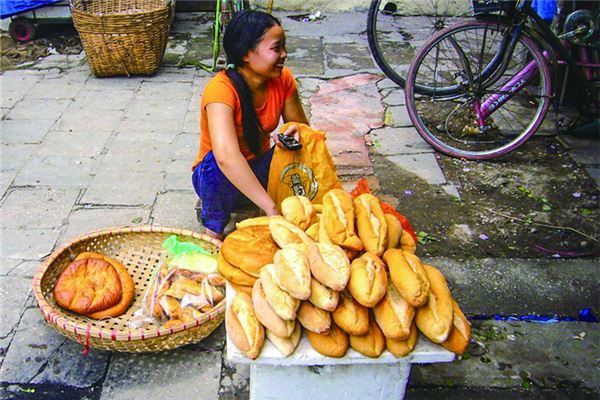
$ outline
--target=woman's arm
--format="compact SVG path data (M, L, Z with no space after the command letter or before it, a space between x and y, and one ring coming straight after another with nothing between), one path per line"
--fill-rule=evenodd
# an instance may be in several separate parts
M268 215L277 215L278 213L274 202L262 186L242 154L240 150L238 138L235 130L234 119L234 112L229 105L219 103L211 103L206 106L207 116L213 153L220 169L233 185Z

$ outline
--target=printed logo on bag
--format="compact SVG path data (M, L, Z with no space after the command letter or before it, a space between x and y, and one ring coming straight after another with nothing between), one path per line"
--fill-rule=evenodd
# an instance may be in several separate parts
M290 163L282 171L279 178L281 183L289 187L295 195L304 196L312 200L316 195L318 191L318 183L311 169L307 165L298 163Z

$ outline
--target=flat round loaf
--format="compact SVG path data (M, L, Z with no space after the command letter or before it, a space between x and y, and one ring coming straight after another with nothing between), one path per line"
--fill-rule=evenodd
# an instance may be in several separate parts
M257 278L247 274L239 268L234 266L226 260L221 252L218 253L217 260L218 272L222 275L231 283L238 284L236 285L252 287Z
M272 263L274 255L279 248L272 238L268 225L253 225L238 229L234 231L226 237L221 248L221 252L226 260L233 265L239 268L247 274L256 278L258 278L262 267L267 264Z
M117 260L97 253L89 252L78 254L76 260L88 258L101 259L110 263L116 271L119 277L122 289L122 293L120 301L111 307L94 313L88 314L87 316L93 319L114 318L126 312L132 303L135 296L135 286L133 280L124 266Z
M92 313L112 307L120 301L122 294L122 288L119 276L115 269L109 262L102 259L87 258L72 262L61 274L54 288L53 294L56 301L61 307L79 314L84 315Z
M344 356L348 350L349 344L348 335L333 322L328 333L317 333L309 331L305 332L308 339L314 349L321 354L329 357L340 358Z

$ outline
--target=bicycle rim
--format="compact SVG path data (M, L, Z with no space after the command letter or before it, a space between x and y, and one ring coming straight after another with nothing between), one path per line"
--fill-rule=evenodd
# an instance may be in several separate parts
M501 22L472 21L447 29L433 37L416 57L409 72L406 91L407 106L410 117L420 135L437 150L448 155L470 159L487 159L505 155L523 144L538 128L543 121L550 103L551 85L550 71L538 46L527 35L521 35L511 56L507 57L506 68L498 68L493 82L477 78L486 75L485 71L500 50L503 38L511 27ZM415 88L419 84L434 87L447 87L455 84L461 89L451 96L418 93ZM507 86L514 76L528 66L533 66L534 74L528 81L522 79L512 80L519 84ZM484 108L495 102L501 105L488 116L482 115L478 120L477 113L482 104ZM455 43L461 44L457 50Z
M472 12L469 2L458 2L454 0L424 0L409 2L401 2L394 0L372 0L368 13L367 26L367 34L370 51L377 64L390 79L400 86L404 88L409 65L417 52L432 34L452 24L472 16ZM427 91L427 87L417 88L421 91Z

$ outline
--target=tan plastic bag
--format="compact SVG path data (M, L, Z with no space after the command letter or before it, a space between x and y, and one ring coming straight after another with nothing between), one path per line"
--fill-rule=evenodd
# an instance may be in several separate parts
M323 195L332 188L342 188L332 157L325 143L326 135L323 131L315 130L304 124L295 123L300 129L300 141L303 146L301 150L291 151L275 147L269 173L268 186L268 192L279 208L282 200L290 196L297 195L308 197L312 203L321 204ZM281 127L280 132L284 132L291 123L287 123Z

